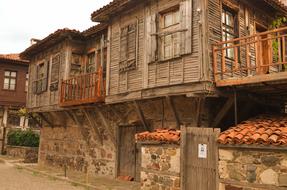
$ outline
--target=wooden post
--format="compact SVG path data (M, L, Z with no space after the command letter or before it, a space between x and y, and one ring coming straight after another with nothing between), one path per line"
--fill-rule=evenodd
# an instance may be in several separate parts
M175 107L172 97L168 96L166 96L167 101L169 106L171 109L171 110L176 122L176 128L179 129L180 129L180 121L177 113Z
M134 104L138 115L140 120L141 120L141 121L143 125L146 130L151 131L151 130L148 125L143 113L142 108L141 110L140 106L137 101L134 101Z
M5 149L6 135L6 128L7 130L6 126L4 126L3 131L2 141L1 152L2 155L5 154Z

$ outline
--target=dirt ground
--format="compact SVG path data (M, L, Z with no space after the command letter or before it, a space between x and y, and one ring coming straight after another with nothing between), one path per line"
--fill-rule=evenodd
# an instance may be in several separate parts
M42 176L38 173L34 172L29 172L23 169L15 167L12 165L2 162L0 162L0 189L3 190L85 190L85 188L81 187L65 182L56 180L53 178L46 177Z

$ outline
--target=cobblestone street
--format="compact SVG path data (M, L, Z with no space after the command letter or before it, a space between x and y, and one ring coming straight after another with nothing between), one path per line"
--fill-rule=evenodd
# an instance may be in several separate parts
M66 182L59 181L52 178L41 176L40 174L27 171L23 169L14 167L12 165L1 162L0 163L0 189L3 190L84 190L85 188L70 184Z

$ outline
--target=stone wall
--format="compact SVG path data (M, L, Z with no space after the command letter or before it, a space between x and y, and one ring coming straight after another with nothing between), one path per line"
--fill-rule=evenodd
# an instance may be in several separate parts
M115 153L114 146L108 137L105 133L102 134L103 144L102 144L96 139L93 131L87 126L83 126L79 127L74 125L75 126L61 127L43 127L41 130L40 148L39 155L39 164L41 165L64 168L66 165L67 169L79 171L84 173L88 172L92 174L107 176L114 176L115 160Z
M257 149L237 148L221 148L219 151L219 170L220 186L220 190L252 190L287 189L287 149L264 149Z
M180 190L180 147L177 145L173 145L151 144L142 145L141 154L141 190Z
M38 157L38 147L28 147L16 146L6 145L6 154L9 156L24 159L24 162L27 163L37 163Z

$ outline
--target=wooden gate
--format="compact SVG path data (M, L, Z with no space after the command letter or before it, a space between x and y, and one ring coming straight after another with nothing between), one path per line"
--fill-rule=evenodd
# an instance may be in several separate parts
M135 143L135 134L143 131L143 127L141 126L129 125L125 126L119 126L117 134L117 142L118 140L117 147L117 171L116 176L132 176L137 181L141 180L140 179L140 164L139 166L140 160L140 145Z
M218 190L218 147L216 141L218 136L220 132L220 129L206 128L199 128L187 127L183 126L181 130L182 132L181 139L182 137L181 148L181 173L182 171L181 180L181 184L182 190Z

